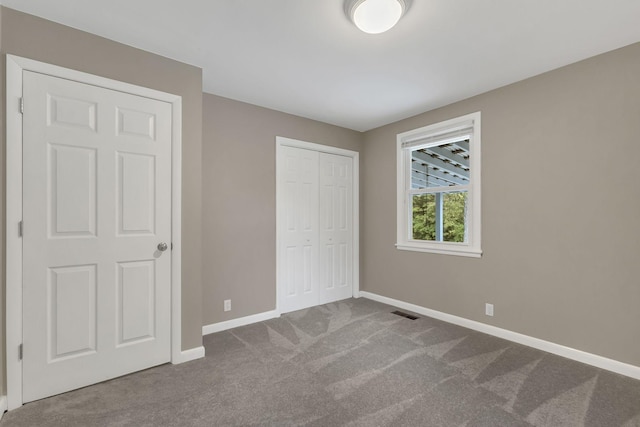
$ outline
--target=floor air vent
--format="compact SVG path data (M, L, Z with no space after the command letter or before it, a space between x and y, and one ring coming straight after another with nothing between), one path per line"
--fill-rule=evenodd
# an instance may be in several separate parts
M408 319L413 320L419 319L417 318L419 317L411 315L407 313L405 313L401 311L394 311L391 313Z

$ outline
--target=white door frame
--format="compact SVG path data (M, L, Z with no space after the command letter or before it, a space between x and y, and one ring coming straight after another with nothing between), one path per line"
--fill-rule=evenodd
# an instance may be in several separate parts
M7 403L10 410L20 407L22 403L22 362L19 357L19 347L22 342L22 264L22 239L19 234L19 224L22 219L23 196L22 189L23 164L22 153L22 116L20 104L23 84L23 71L31 71L158 100L172 104L172 209L171 236L173 247L171 254L171 363L179 363L186 361L181 349L181 206L182 98L178 96L36 61L12 55L6 55L6 265L5 277L6 289L5 314Z
M282 172L280 163L281 149L283 146L310 150L325 153L351 157L353 160L352 180L353 184L353 207L352 211L353 235L353 297L360 298L359 277L359 162L359 153L354 151L313 143L277 136L276 137L276 313L281 314L281 309L280 256L280 241L282 227L281 223L284 217L281 197L284 192L280 189L281 175Z

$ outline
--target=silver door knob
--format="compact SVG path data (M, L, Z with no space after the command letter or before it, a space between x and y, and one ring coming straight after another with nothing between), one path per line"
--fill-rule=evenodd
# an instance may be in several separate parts
M158 244L157 249L162 252L166 251L168 248L168 247L167 243L163 242Z

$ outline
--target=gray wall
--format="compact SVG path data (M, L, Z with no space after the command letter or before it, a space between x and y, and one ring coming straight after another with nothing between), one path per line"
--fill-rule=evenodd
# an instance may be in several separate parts
M640 57L640 44L636 44L365 133L362 161L362 289L369 291L640 366L640 225ZM482 111L482 225L484 257L478 259L401 251L394 249L396 237L396 134L476 111ZM495 303L495 318L484 316L484 302Z
M183 159L183 202L182 333L182 349L188 349L200 346L202 342L201 331L201 182L202 108L202 76L199 68L184 64L83 32L7 8L1 8L1 54L12 54L154 89L183 96L183 133L182 137ZM0 161L0 176L4 177L4 161ZM4 318L4 303L0 307L0 318ZM4 61L0 72L4 81ZM2 329L0 341L4 342L4 329ZM4 225L4 208L0 219ZM4 145L4 131L1 137ZM4 249L4 241L0 247ZM4 194L1 198L3 204Z
M204 94L203 167L203 293L203 320L205 325L275 309L276 300L275 209L275 137L280 136L358 151L361 147L362 133L208 94ZM232 311L223 312L224 299L232 299Z

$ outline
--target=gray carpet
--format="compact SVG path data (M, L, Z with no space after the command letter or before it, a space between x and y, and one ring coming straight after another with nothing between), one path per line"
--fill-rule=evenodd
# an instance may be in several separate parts
M176 366L166 365L29 404L4 416L0 426L283 426L296 425L321 426L549 426L640 427L640 381L628 378L430 318L411 320L391 314L391 307L364 299L353 299L284 315L280 318L204 337L207 358Z

